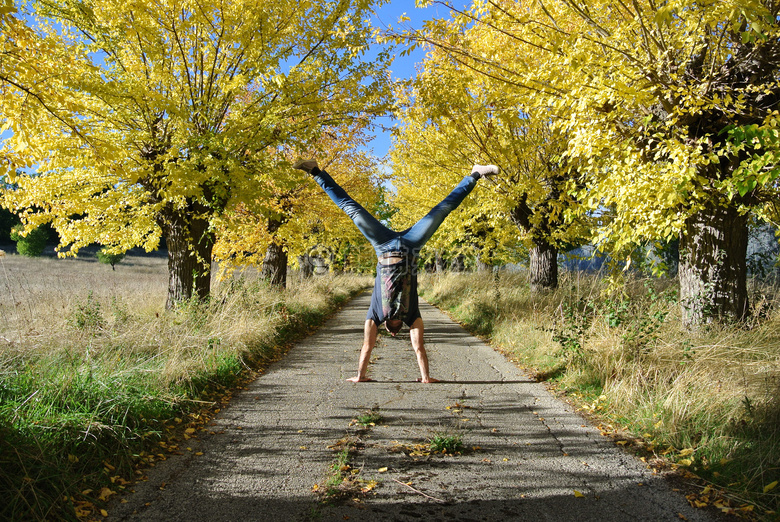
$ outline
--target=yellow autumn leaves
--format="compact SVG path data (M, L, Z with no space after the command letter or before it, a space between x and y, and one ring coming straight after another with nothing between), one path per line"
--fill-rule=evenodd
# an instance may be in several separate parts
M552 227L560 240L571 240L584 232L595 243L617 253L629 251L639 242L677 238L687 218L704 210L706 204L736 205L763 218L778 221L777 208L767 203L778 196L777 161L751 163L738 169L725 168L726 162L751 161L736 155L725 138L727 128L752 122L768 136L777 136L778 128L771 100L777 96L776 68L756 70L751 82L736 81L737 70L754 56L763 56L778 33L778 23L765 4L749 0L724 0L705 4L685 0L671 4L626 3L609 0L521 2L495 0L473 2L471 8L394 38L428 46L429 53L412 89L401 98L405 104L395 157L397 174L409 178L409 187L436 186L456 177L450 172L471 162L492 161L507 169L494 196L480 201L480 209L504 215L524 195L534 204L546 196L533 185L552 179L540 154L568 177L562 191L572 197L559 201L567 219L588 218L588 227ZM556 131L542 142L532 140L524 130L549 126ZM450 242L463 241L468 235L449 224L444 228ZM776 158L777 140L766 140L774 150L761 149L754 158ZM540 151L540 143L549 146L560 138L559 150ZM496 227L495 236L506 237L507 227ZM425 193L418 198L421 206L433 199ZM737 196L732 185L750 187Z
M0 164L15 186L0 193L0 204L21 214L30 228L50 221L60 233L62 249L73 251L95 242L120 252L135 246L155 249L168 224L176 220L205 220L208 233L247 239L232 246L219 246L226 259L236 252L262 252L265 245L248 241L270 241L269 235L245 232L262 229L284 207L300 219L279 234L291 252L305 249L323 239L303 237L326 205L311 205L311 181L289 167L302 154L329 157L368 206L379 198L373 180L366 172L373 167L359 150L368 115L383 112L388 101L383 70L389 57L381 51L371 59L360 58L370 43L369 0L332 4L288 1L264 3L241 1L216 5L196 0L133 1L87 0L76 2L33 2L27 18L3 8L3 57L0 61L0 125L12 132L0 148ZM338 148L322 143L323 135L339 134ZM345 237L339 224L329 231L336 237ZM195 230L183 232L190 236L203 235Z

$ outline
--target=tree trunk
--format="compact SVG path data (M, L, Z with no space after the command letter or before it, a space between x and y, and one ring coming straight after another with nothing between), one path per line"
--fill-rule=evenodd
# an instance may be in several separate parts
M530 250L529 279L531 290L537 292L555 289L558 285L558 249L554 246L543 240L537 240L534 247Z
M272 238L272 241L268 247L262 266L261 275L262 278L268 280L271 285L281 288L286 288L287 273L288 255L284 249L282 244L277 244L276 240ZM267 229L273 238L275 238L279 228L288 220L283 216L276 218L269 218Z
M530 251L529 274L530 287L532 292L539 292L558 288L558 248L548 241L553 230L559 229L563 224L560 219L550 219L550 208L551 202L557 200L560 196L559 184L563 184L563 178L555 176L546 180L549 191L544 201L534 207L529 204L527 194L523 194L518 200L510 215L511 219L521 231L529 235L534 245ZM541 216L541 219L534 219L534 216Z
M261 277L268 280L271 285L281 288L286 288L288 255L281 245L272 242L268 248L262 266Z
M456 257L451 260L450 265L450 270L456 272L461 272L465 270L464 257L462 254L458 254Z
M312 265L313 274L317 276L325 274L329 271L330 266L324 258L320 256L312 256L310 257Z
M444 260L439 251L437 250L435 254L435 269L436 273L443 273L446 269L446 265Z
M313 259L309 254L298 255L298 259L300 268L301 279L308 279L312 277L314 272L314 268Z
M210 292L212 251L214 243L213 236L209 232L209 224L207 219L190 217L186 210L170 210L162 212L160 221L168 252L168 294L166 304L166 309L172 309L179 302L193 298L204 299L208 297Z
M723 207L710 205L686 220L680 243L680 262L679 266L680 300L684 325L689 328L709 323L715 320L744 320L749 312L746 263L748 232L746 215L740 215L735 206Z

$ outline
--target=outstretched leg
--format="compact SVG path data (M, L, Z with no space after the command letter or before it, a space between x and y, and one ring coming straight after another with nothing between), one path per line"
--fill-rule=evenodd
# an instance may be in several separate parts
M319 169L315 160L307 160L295 164L293 167L310 173L315 181L319 184L336 205L346 213L363 235L367 238L374 248L396 237L396 233L386 227L380 222L363 207L348 195L346 191L336 183L328 173Z
M465 177L446 198L430 210L427 214L408 230L403 233L403 238L411 248L419 249L429 240L445 219L454 209L458 207L475 186L480 177L492 175L498 173L498 168L492 165L483 166L474 165L471 175Z

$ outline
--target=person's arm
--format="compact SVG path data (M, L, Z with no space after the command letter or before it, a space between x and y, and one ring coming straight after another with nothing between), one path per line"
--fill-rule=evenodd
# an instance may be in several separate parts
M360 353L358 373L355 377L349 378L346 380L353 382L363 382L368 381L367 374L368 365L370 360L371 353L376 342L378 334L378 325L371 319L367 319L364 326L364 342Z
M421 378L417 381L425 383L432 383L439 382L438 380L430 377L429 370L429 365L427 353L424 347L424 328L422 319L418 317L414 322L410 328L410 334L411 342L416 354L419 367L421 374Z

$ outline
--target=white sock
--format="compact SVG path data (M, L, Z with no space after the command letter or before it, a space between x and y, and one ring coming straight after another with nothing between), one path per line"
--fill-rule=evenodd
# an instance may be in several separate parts
M492 165L477 165L475 164L472 169L472 176L478 179L484 176L489 176L498 174L499 170L498 166Z

